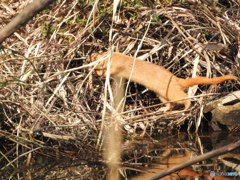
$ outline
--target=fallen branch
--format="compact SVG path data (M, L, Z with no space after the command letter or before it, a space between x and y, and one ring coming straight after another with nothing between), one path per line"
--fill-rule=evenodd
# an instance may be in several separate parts
M55 0L35 0L31 3L20 13L9 23L4 27L5 28L0 29L0 44L6 39L19 29L20 27L26 23L34 16Z

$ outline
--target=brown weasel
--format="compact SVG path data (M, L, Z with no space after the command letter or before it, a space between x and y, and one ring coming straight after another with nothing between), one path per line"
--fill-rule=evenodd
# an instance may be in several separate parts
M200 85L209 84L207 85L217 84L221 83L227 80L234 80L238 78L230 74L223 76L210 79L205 77L199 77L187 79L178 78L169 71L163 67L142 60L136 59L135 60L134 68L131 76L131 80L142 85L155 92L162 102L178 100L176 103L180 104L184 104L186 110L191 106L191 100L181 100L188 97L186 93L184 92L184 88L190 87L196 85ZM133 66L134 58L121 53L113 53L111 57L110 66L110 77L121 77L127 79L129 79ZM92 62L103 58L104 60L100 61L95 69L96 75L106 77L108 60L109 60L109 53L93 53L89 59ZM159 112L160 111L167 111L173 108L174 103L167 103L166 107L160 108Z

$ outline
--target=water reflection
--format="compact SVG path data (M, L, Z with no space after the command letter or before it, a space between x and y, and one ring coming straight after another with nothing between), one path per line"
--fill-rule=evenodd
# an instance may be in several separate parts
M121 148L122 154L121 158L122 162L119 169L121 179L139 180L144 179L177 164L212 150L223 146L235 141L235 137L232 135L220 133L216 133L204 135L188 135L185 133L180 133L170 136L168 135L152 137L128 137L128 140L125 139ZM94 146L85 146L78 144L67 144L60 146L55 146L51 149L47 148L38 150L32 154L32 158L28 167L26 167L27 157L19 159L18 164L22 164L17 166L14 164L3 169L0 173L0 179L71 179L106 179L107 172L112 170L107 168L106 163L102 158L102 152L96 152ZM240 165L240 149L236 149L236 150L220 156L200 162L163 178L161 178L166 180L169 179L173 180L182 179L213 179L210 175L211 171L218 172L240 172L239 163ZM239 177L234 177L214 176L214 179L224 180L229 179L236 179Z

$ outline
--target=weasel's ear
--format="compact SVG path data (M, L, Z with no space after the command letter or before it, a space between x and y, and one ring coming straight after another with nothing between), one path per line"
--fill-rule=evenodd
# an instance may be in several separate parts
M95 61L96 60L96 56L100 53L93 53L87 58L87 62L90 63Z
M85 63L89 63L90 61L90 57L92 56L89 55L87 56L86 57Z

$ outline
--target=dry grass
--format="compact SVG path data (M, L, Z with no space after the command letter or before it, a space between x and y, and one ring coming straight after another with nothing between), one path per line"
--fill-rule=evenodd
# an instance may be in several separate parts
M43 153L42 149L56 145L64 144L79 150L84 146L86 151L94 150L101 127L103 105L104 107L104 80L93 75L93 84L89 79L90 74L85 63L88 56L93 52L112 50L139 57L151 62L165 67L179 77L186 78L197 76L205 76L212 77L231 73L239 77L240 52L239 47L240 29L239 2L231 0L220 3L202 0L198 1L166 2L162 5L157 1L132 2L128 1L123 1L112 22L112 11L113 7L111 1L100 1L94 8L94 2L81 0L77 1L57 1L30 21L2 44L0 66L0 81L1 124L0 137L4 139L2 153L7 155L1 157L1 170L18 159L23 152L27 154L34 152ZM160 106L152 106L160 103L158 99L154 94L143 87L133 83L129 84L125 107L121 117L124 125L134 126L135 122L143 122L160 131L179 126L188 120L190 124L196 119L203 116L200 109L206 103L216 98L215 93L228 92L239 89L239 83L227 82L223 85L211 86L202 86L189 89L189 94L198 96L189 112L175 111L162 114L154 113ZM8 3L8 8L0 6L1 15L0 23L3 28L18 13L19 13L29 1L21 0ZM39 138L38 132L43 135L44 139ZM19 151L19 147L24 147L25 151ZM54 140L52 144L48 144L48 140Z

